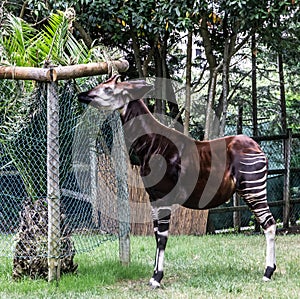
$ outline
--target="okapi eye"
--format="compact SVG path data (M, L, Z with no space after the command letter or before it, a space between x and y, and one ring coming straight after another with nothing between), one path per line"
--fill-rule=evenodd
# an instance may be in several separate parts
M113 92L112 88L108 87L105 87L104 90L105 94L110 96L114 93Z

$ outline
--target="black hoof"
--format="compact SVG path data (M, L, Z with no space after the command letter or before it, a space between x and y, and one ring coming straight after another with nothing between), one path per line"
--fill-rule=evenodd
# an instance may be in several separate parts
M160 283L163 277L163 271L154 271L154 273L152 277L149 282L150 287L153 289L160 288Z
M263 278L264 281L269 281L271 278L273 274L276 269L276 265L274 263L274 267L272 267L268 266L265 271Z

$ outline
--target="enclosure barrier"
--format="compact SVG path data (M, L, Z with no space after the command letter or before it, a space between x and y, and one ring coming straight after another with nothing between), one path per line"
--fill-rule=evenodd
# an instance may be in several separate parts
M59 118L58 88L57 81L63 80L110 73L112 65L120 72L125 72L128 68L128 62L124 60L119 60L108 63L104 62L78 65L43 68L0 66L0 79L29 80L35 80L47 83L47 185L48 223L48 281L59 280L60 276L61 250L62 244L60 244L62 236L61 209L60 200L61 196L60 183L60 174L59 169L60 163ZM119 250L120 259L123 264L128 264L130 260L129 217L129 201L117 201L118 213L117 219L119 223ZM98 168L91 165L92 170L89 179L91 189L91 195L89 200L94 208L96 206L98 193L92 188L97 188L98 180L97 176ZM122 181L122 174L117 172L122 171L122 168L115 164L110 166L115 166L116 172L116 183L111 183L119 196L121 192L126 193L127 183ZM116 147L120 149L122 145L119 137L114 136L116 140ZM126 159L121 149L119 159L123 164ZM102 176L106 175L107 168L103 167L99 171L103 171ZM103 123L110 117L105 114ZM95 161L96 156L88 161ZM96 152L90 151L91 155ZM97 222L97 215L94 216ZM106 159L104 154L102 159ZM95 214L100 213L96 210ZM113 119L110 129L114 121ZM87 131L91 131L90 127Z

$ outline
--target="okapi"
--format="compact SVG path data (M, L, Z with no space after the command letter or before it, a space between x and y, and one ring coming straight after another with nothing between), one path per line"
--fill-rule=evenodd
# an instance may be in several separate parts
M99 109L119 110L124 130L125 141L128 148L134 151L140 162L140 173L151 202L155 237L156 237L156 251L154 273L149 283L152 288L159 287L163 276L164 254L168 238L169 225L171 214L171 205L176 204L193 209L209 209L225 203L236 192L241 196L250 208L264 231L266 239L266 265L263 280L268 282L276 268L275 243L276 223L270 211L267 201L266 187L267 173L267 159L257 143L249 137L242 135L224 137L209 141L196 141L175 130L168 128L156 120L144 103L141 98L153 88L143 80L118 82L119 76L116 75L87 92L79 93L79 101L93 106Z

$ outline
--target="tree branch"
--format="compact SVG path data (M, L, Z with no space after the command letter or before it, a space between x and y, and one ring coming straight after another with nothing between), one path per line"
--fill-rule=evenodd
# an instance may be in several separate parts
M76 30L78 30L79 33L87 47L90 49L92 45L92 41L93 42L91 37L84 29L79 22L75 21L73 23Z
M19 17L19 18L23 19L25 11L25 9L28 3L28 1L24 1L24 3L23 3Z
M216 60L214 55L213 54L213 50L207 25L207 19L206 15L203 15L202 22L201 20L200 33L201 35L203 40L203 44L207 60L209 64L209 68L213 70L216 66Z

